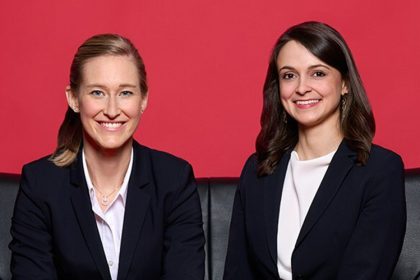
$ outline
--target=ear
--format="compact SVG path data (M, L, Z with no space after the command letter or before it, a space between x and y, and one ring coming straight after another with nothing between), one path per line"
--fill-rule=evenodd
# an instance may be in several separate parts
M146 110L148 103L148 93L144 94L144 98L143 96L142 98L140 106L141 113L142 113Z
M342 86L341 95L343 96L347 94L348 94L349 90L348 91L347 81L343 80L342 82Z
M68 105L75 113L78 113L79 111L79 104L77 96L74 93L71 89L70 86L67 86L66 89L66 94Z

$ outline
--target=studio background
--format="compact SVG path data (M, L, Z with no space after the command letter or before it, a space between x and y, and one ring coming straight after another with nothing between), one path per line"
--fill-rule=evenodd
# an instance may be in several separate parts
M3 124L0 134L0 172L19 173L23 164L52 152L55 148L57 132L67 107L64 90L68 82L70 64L77 47L87 38L98 33L118 33L131 39L138 48L145 62L149 81L149 104L135 137L140 142L148 146L169 152L186 159L193 165L196 176L239 176L244 161L254 150L255 138L259 130L259 121L262 105L262 89L271 49L278 36L289 26L308 20L317 20L330 24L344 36L352 51L368 93L376 119L377 131L374 142L394 150L402 156L407 168L420 167L420 78L419 74L420 64L420 2L415 0L388 1L376 0L358 0L348 1L326 0L313 1L253 0L238 1L206 0L99 0L91 1L81 0L63 1L30 0L26 1L1 1L0 6L0 118Z

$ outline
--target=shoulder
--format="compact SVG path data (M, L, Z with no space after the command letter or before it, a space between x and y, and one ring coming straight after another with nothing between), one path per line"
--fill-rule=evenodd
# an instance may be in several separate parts
M258 175L258 167L259 162L258 161L258 157L257 153L254 153L250 155L246 161L244 166L242 170L241 177L249 177L254 178L257 180L263 180L264 178L268 178L273 176L275 177L277 176L284 171L285 171L285 167L287 167L287 162L289 161L291 150L287 150L289 151L284 152L270 174L262 175Z
M239 192L241 192L245 193L249 191L254 189L258 189L262 182L263 178L263 177L258 176L258 163L257 154L253 152L248 158L245 163L240 176L238 188Z
M155 168L178 169L182 169L190 165L187 161L181 158L171 154L167 152L162 151L138 144L137 145L138 152L139 150L138 156L144 156L145 154L149 157L152 164Z
M196 189L195 179L192 167L187 161L169 153L150 148L136 143L135 148L135 160L138 164L133 165L135 176L140 176L140 174L149 180L152 184L149 185L154 187L148 190L152 191L151 195L156 195L159 197L164 197L168 194L176 196L170 196L175 199L179 193L186 191L189 192L194 192Z
M252 176L257 177L257 173L258 163L257 155L258 154L254 153L250 155L245 162L244 166L241 173L241 177L248 176Z
M45 198L53 195L53 194L62 192L66 182L68 182L69 174L69 167L60 167L56 166L53 162L49 160L50 156L46 156L39 159L33 161L24 165L22 169L20 186L21 190L27 193L31 193L35 196L43 197Z
M402 159L398 154L388 149L378 145L374 144L373 143L371 149L370 153L369 158L366 165L375 168L375 167L382 168L386 170L393 169L403 169L404 167Z
M194 178L193 170L190 164L185 160L166 152L161 151L154 149L135 143L134 148L136 161L140 164L137 167L139 172L146 172L159 186L175 186L181 184L181 185L185 184Z
M22 175L30 176L45 177L49 177L65 172L69 168L65 167L59 167L54 164L50 159L50 155L48 155L28 163L23 166L22 171Z
M350 150L342 149L339 159L347 159L347 155L351 161L352 166L350 175L347 180L355 182L359 182L359 186L363 182L374 182L387 180L388 177L397 178L402 177L404 172L404 166L401 157L396 153L388 149L372 143L368 159L365 164L358 164L356 161L356 152ZM343 164L336 161L335 162L331 162L331 164L341 165Z
M348 182L352 182L354 186L358 185L365 190L364 194L369 198L378 196L379 194L386 195L390 197L394 196L394 198L398 197L402 198L404 195L404 166L401 157L396 153L378 145L372 144L370 154L368 160L365 165L358 165L353 168L351 174L348 179Z

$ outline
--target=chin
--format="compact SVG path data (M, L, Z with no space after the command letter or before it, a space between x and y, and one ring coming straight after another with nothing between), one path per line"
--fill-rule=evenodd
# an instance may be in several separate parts
M295 119L298 125L301 126L306 127L310 127L318 124L320 122L316 119L311 119L305 118L307 119Z
M86 139L89 144L96 150L115 151L121 149L122 149L128 145L130 145L133 138L131 137L124 139L121 137L116 137L118 138L110 139Z
M131 138L124 141L123 142L120 138L118 141L108 141L100 143L99 142L99 147L102 149L109 150L113 150L120 149L131 143L130 140L133 138Z

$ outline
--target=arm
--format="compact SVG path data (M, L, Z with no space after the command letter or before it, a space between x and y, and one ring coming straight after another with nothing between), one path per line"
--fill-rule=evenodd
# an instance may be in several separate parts
M204 279L204 262L205 258L204 249L205 240L202 225L202 218L200 202L193 173L190 165L186 165L181 176L179 190L175 196L171 209L167 218L167 223L164 235L164 247L163 272L161 279L174 280L200 280Z
M245 223L245 215L244 210L245 200L242 183L240 183L236 192L234 202L231 221L229 239L227 254L223 279L226 280L237 280L235 279L248 280L255 279L251 270L251 265L249 262L248 248L247 241ZM245 175L246 177L246 165L242 173L240 182L242 182Z
M30 176L24 167L22 174L20 188L15 205L11 228L12 240L9 246L12 252L11 269L13 279L57 279L55 267L53 260L52 247L52 239L48 224L48 213L46 207L32 192L35 187L35 181L34 176Z
M394 156L388 160L384 159L382 165L375 173L367 184L366 197L358 222L346 249L344 255L338 274L338 280L350 279L355 280L390 279L401 250L405 233L406 221L406 213L404 183L403 165L401 159Z

